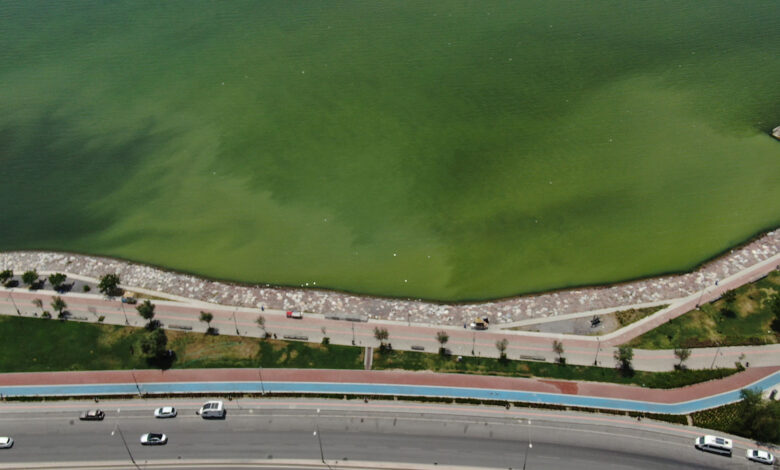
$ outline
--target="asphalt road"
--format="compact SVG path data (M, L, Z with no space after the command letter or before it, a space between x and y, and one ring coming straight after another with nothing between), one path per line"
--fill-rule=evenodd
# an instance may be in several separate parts
M393 465L384 468L522 468L533 469L675 469L750 468L754 466L744 458L744 447L736 449L732 458L698 452L691 443L699 431L685 427L620 417L515 409L378 402L373 403L315 400L265 400L226 402L228 413L226 420L204 420L194 414L199 402L183 400L166 402L179 408L179 417L167 420L154 419L151 409L163 403L141 401L101 403L108 416L101 422L80 422L77 413L96 404L71 402L2 404L0 408L0 435L10 435L16 440L13 449L0 450L0 468L27 468L37 463L111 462L129 464L129 453L122 442L122 435L139 468L167 461L194 468L197 461L210 461L209 468L218 468L217 462L262 466L266 468L308 468L321 463L321 454L332 468L379 466L394 462L412 466ZM170 437L168 445L157 447L142 447L138 439L145 432L164 432Z

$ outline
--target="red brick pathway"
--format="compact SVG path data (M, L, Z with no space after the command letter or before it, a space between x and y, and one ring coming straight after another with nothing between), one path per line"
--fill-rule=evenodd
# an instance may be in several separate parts
M706 397L743 388L775 372L780 371L780 366L770 367L755 367L722 379L670 390L644 388L637 386L543 379L433 373L429 372L345 370L262 369L264 382L306 382L365 383L480 388L552 393L635 400L660 403L677 403ZM260 381L259 369L178 369L165 371L154 370L17 373L0 374L0 386L131 383L178 382L230 382Z

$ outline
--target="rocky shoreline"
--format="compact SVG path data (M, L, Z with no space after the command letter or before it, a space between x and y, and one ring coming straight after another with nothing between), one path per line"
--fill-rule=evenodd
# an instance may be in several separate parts
M646 279L607 286L574 289L475 303L442 304L433 302L372 297L324 290L243 285L205 279L121 260L103 257L53 252L29 251L0 252L0 269L52 271L61 271L97 278L107 273L118 272L124 284L131 285L204 301L228 305L302 310L324 314L344 312L367 315L371 318L426 323L459 325L477 316L489 315L495 322L502 323L650 302L655 302L687 296L768 258L780 253L780 230L774 230L763 235L749 243L707 263L694 272Z

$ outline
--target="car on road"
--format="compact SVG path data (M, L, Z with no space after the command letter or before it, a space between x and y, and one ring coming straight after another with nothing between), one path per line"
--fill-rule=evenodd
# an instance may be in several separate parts
M226 415L226 411L224 405L222 401L209 401L204 404L196 413L205 419L211 418L220 419L224 419Z
M12 447L14 443L13 439L10 437L0 437L0 449L4 449Z
M162 433L148 433L141 436L140 441L142 445L165 445L168 439L166 435Z
M766 451L757 449L748 449L746 452L746 457L750 460L769 465L773 465L775 459L773 455Z
M719 454L731 456L733 444L731 440L729 439L712 435L704 435L695 439L695 447L700 450Z
M84 412L80 415L80 420L85 421L100 421L104 419L105 415L104 411L97 409Z
M155 409L154 414L155 418L173 418L177 416L177 410L173 407L162 407Z
M298 319L302 319L303 317L303 313L299 311L287 311L286 313L286 317L289 318Z

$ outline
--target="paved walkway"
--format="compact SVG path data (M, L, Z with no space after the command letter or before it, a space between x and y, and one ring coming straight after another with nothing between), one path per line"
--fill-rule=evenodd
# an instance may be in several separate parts
M600 338L595 337L498 330L474 331L456 327L374 320L367 322L353 322L329 319L322 315L306 313L303 320L287 319L284 311L218 306L192 305L184 302L155 301L157 317L167 328L185 327L203 333L208 325L199 321L200 311L206 309L214 314L212 325L224 334L259 337L267 332L281 338L288 336L305 337L310 341L319 343L323 336L323 327L332 344L364 346L377 346L378 342L374 339L374 327L381 326L388 329L390 341L395 349L402 350L422 349L427 352L437 352L439 345L435 338L438 331L445 330L450 338L446 346L456 355L490 357L497 357L496 341L505 338L509 339L508 356L513 359L553 361L556 356L552 349L553 340L560 340L564 346L564 354L569 364L614 366L613 354L614 346L648 328L687 311L687 303L682 303L648 317L634 326ZM92 294L70 293L63 296L73 317L96 323L102 315L106 324L141 326L145 323L133 306ZM753 366L780 366L780 344L763 346L695 349L686 364L690 368L733 367L735 361L740 360ZM0 289L0 314L17 315L17 310L24 316L32 317L40 314L40 309L33 305L33 299L41 299L46 309L56 293L52 291L30 291L26 289ZM676 360L672 351L651 351L635 350L634 367L638 370L656 371L672 370ZM262 314L266 321L265 331L257 326L255 319ZM699 297L720 295L716 290ZM687 302L697 302L690 298Z
M326 393L337 394L434 396L516 401L660 413L685 414L738 401L740 389L748 387L767 389L780 384L780 367L750 369L723 379L670 390L650 389L634 386L585 382L422 372L391 371L275 369L218 369L111 371L34 373L12 373L0 375L0 391L4 396L65 395L93 396L119 394L192 393L218 393L241 392L248 393Z

